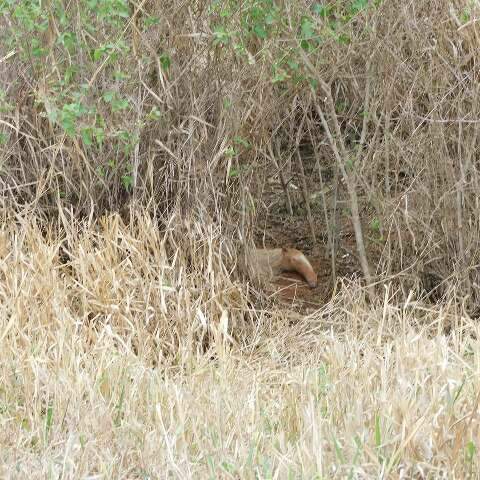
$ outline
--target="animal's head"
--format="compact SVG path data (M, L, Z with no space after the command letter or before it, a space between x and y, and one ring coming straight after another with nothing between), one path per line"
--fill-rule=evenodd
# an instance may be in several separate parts
M303 253L297 249L284 247L282 250L282 254L284 262L285 269L297 272L302 275L308 284L310 288L315 288L317 285L317 275L310 263Z

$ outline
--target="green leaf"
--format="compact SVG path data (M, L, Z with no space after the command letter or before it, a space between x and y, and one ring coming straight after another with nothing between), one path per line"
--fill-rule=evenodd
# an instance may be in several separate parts
M277 70L271 80L273 84L277 83L282 82L289 78L288 74L282 69L277 69Z
M235 144L237 144L241 145L246 148L248 148L250 147L250 143L245 139L244 138L239 136L235 136L233 140Z
M96 141L100 146L103 144L105 137L105 132L103 128L96 127L95 129L94 127L93 133Z
M307 40L301 40L300 45L302 49L306 51L309 51L313 48Z
M461 23L464 24L470 21L471 17L471 14L470 9L466 8L461 12L460 17Z
M75 128L75 122L70 118L63 118L59 121L66 134L71 137L74 137L76 129Z
M171 65L172 61L170 56L166 54L162 54L160 57L160 63L163 70L168 70Z
M93 133L92 128L83 128L81 131L81 135L83 143L87 146L91 146L93 143Z
M289 60L288 62L287 60L287 64L292 70L297 71L299 70L299 63L293 60Z
M369 0L354 0L351 5L350 7L350 11L354 14L358 13L359 12L365 8L368 4Z
M46 413L45 426L45 437L47 440L50 431L53 424L53 407L48 405Z
M106 176L106 172L103 166L102 165L98 165L96 169L97 175L102 178L104 178Z
M157 120L161 118L161 113L159 109L156 106L152 107L152 108L147 116L147 119L150 120Z
M118 81L122 81L127 79L130 76L126 73L121 71L115 71L114 74L114 79Z
M32 56L37 58L45 56L47 54L47 50L41 46L41 45L37 38L33 38L31 42L31 50Z
M93 60L96 61L100 60L105 54L107 50L106 47L102 46L94 50L93 55Z
M375 444L377 449L381 447L382 443L381 432L380 417L381 416L377 415L375 417Z
M158 25L160 22L160 18L156 16L149 15L143 19L143 24L144 28L148 28L154 25Z
M121 130L117 132L117 137L122 141L126 143L130 141L131 137L131 136L130 132L123 130Z
M377 232L380 231L380 221L378 218L374 218L370 223L370 227L372 230Z
M347 45L350 43L350 38L348 35L344 34L340 34L338 37L338 43L342 44Z
M58 119L58 109L56 108L47 108L47 117L50 121L52 123L56 123Z
M74 32L62 32L58 38L58 42L62 45L70 52L74 51L77 41L76 36Z
M228 174L229 177L232 178L238 177L240 172L239 171L239 170L235 168L231 168Z
M301 37L306 40L314 38L315 34L315 28L314 23L310 17L306 17L304 16L301 20Z
M474 457L476 453L476 448L475 443L471 440L467 443L466 448L467 461L470 463L472 462Z
M236 152L233 146L229 146L225 151L225 155L228 157L232 157L236 155Z
M132 188L133 184L133 177L130 175L126 175L128 174L121 176L122 183L125 189L128 191Z
M108 91L104 93L102 97L105 102L110 103L114 100L115 96L115 92L112 91Z
M312 12L324 18L326 18L331 12L331 8L325 5L319 4L320 3L315 3L312 7Z
M273 14L275 13L269 12L265 17L265 24L268 25L273 25L277 20L276 15Z
M0 132L0 145L5 145L8 141L9 139L9 135L6 133Z
M216 26L214 29L213 36L214 38L213 43L214 45L223 44L228 44L230 40L230 35L226 30L224 26Z
M73 79L78 72L79 70L78 66L74 65L71 65L66 68L64 75L64 83L68 85Z
M115 98L111 103L113 112L116 112L124 110L128 108L129 106L129 102L127 99Z
M59 118L59 122L62 127L66 133L70 136L74 136L76 131L76 122L82 115L86 113L86 110L81 103L77 102L75 103L65 104L62 108Z
M268 36L267 32L263 26L258 24L254 26L253 30L257 37L263 40L267 38Z

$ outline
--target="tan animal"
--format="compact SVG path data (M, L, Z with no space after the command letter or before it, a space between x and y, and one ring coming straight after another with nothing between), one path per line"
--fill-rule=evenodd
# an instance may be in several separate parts
M310 263L302 252L293 248L277 248L275 249L256 249L250 252L248 256L248 263L254 274L261 278L270 278L283 272L296 272L302 276L308 284L311 289L317 287L317 276Z

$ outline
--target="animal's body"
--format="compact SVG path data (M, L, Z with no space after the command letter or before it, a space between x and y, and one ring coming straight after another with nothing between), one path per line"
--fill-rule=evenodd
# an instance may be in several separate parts
M317 287L317 275L308 260L302 252L293 248L277 248L275 249L254 249L248 256L248 263L254 274L261 278L270 278L283 272L296 272L302 276L308 284L311 289Z

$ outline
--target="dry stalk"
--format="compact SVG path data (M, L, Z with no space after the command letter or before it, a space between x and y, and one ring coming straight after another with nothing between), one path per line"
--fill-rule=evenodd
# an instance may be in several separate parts
M311 119L308 119L308 130L311 143L313 147L313 153L315 158L315 162L320 184L320 194L322 198L323 211L326 225L327 227L327 240L330 253L332 276L332 281L335 286L337 278L336 269L336 247L338 243L337 234L337 205L338 177L335 173L334 184L334 193L332 201L333 207L333 212L330 218L328 214L328 208L326 194L326 186L323 180L323 178L318 149L318 144L312 133Z
M267 158L271 161L275 169L275 172L278 172L279 177L282 188L284 193L286 206L290 216L293 216L293 211L291 199L288 187L288 183L286 182L284 174L283 169L279 167L278 163L276 160L275 156L280 154L278 145L276 145L276 152L274 153L272 149L271 142L268 145L269 154Z
M302 159L297 145L297 147L295 151L295 155L297 160L297 164L302 187L301 190L307 213L307 217L310 229L313 244L315 245L317 241L315 231L315 225L310 206L310 195L308 191L308 187L306 182Z
M317 79L322 91L325 96L324 100L329 111L329 118L332 123L335 134L335 139L332 133L330 127L326 119L322 108L317 100L315 91L312 92L314 105L328 139L343 178L347 187L350 201L351 215L360 262L365 280L369 291L370 299L373 301L375 294L373 287L368 287L372 282L363 236L359 210L359 204L354 175L349 174L347 170L347 162L349 157L344 143L342 134L335 109L335 105L331 93L331 87L321 78L303 50L300 49L302 57L312 76ZM364 142L365 136L366 122L363 123L365 127L362 131L362 137Z

